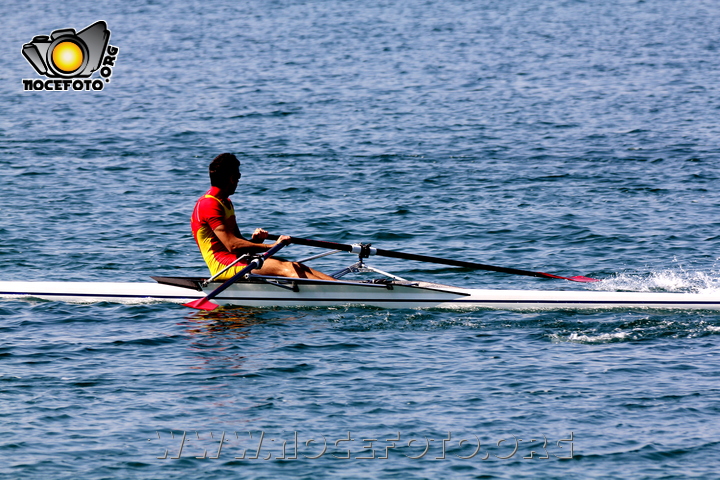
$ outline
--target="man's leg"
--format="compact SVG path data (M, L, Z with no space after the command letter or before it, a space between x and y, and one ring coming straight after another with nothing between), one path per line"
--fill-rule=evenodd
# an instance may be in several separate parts
M265 261L262 268L253 270L252 273L262 275L275 276L279 276L326 280L336 280L336 279L316 270L299 263L280 260L270 258Z

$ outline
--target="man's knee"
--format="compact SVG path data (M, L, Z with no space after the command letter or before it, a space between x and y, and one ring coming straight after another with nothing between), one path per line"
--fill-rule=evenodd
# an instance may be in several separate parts
M261 272L265 274L281 276L292 276L293 272L295 271L291 262L282 260L274 259L269 259L265 261L265 262Z

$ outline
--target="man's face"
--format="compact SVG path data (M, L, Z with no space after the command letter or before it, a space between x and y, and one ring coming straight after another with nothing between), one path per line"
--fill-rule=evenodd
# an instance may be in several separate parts
M235 193L238 183L241 177L241 172L240 174L239 170L229 175L228 179L229 185L229 195L231 195Z

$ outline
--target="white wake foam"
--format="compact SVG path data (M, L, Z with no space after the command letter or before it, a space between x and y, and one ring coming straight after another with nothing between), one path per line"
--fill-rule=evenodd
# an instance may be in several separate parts
M606 279L593 285L593 289L604 291L662 292L701 293L715 293L720 291L720 272L688 271L681 268L675 268L649 273L644 275L620 273Z

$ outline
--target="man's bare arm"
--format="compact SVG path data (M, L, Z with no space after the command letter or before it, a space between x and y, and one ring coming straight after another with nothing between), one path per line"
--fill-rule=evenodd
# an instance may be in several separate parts
M229 251L235 253L245 253L261 251L270 249L273 245L269 244L255 243L244 238L236 236L232 231L228 231L225 225L221 225L213 230L215 234L218 238Z
M229 232L225 225L221 225L216 228L213 231L218 238L229 251L235 253L249 253L268 250L278 243L283 242L288 243L286 242L291 238L287 236L281 236L274 244L264 244L261 239L259 243L253 242ZM255 233L253 238L257 240Z

